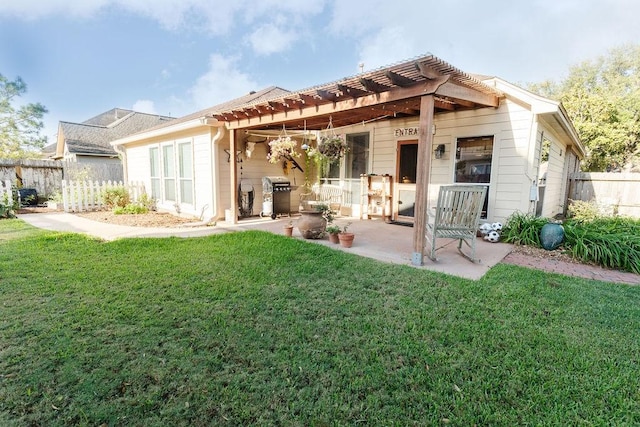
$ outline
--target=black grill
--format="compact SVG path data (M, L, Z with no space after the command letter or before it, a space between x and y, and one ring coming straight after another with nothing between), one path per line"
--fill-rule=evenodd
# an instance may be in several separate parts
M262 210L261 216L270 216L273 220L279 215L290 215L290 201L291 185L289 180L283 176L267 176L262 178L263 188L263 206L267 207L271 201L271 212L268 212L268 208Z

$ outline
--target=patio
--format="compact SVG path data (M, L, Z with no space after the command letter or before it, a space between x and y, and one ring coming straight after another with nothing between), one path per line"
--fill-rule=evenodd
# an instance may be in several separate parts
M236 225L222 221L213 227L201 226L174 228L148 228L123 226L93 221L68 213L55 212L20 215L21 219L35 227L59 231L83 233L106 240L114 240L120 238L151 237L197 237L226 232L259 229L283 235L283 226L291 220L287 217L275 219L254 217L240 220ZM335 222L339 225L351 222L350 230L356 235L352 248L346 249L337 244L330 243L327 238L316 240L305 240L308 242L327 246L335 250L340 250L390 263L411 266L413 227L390 224L378 219L364 220L340 216ZM478 238L476 250L481 263L472 263L458 252L457 243L453 240L438 252L438 261L434 262L425 256L424 266L414 268L421 268L475 280L481 278L490 268L504 259L511 251L511 245L502 243L490 243ZM293 238L303 239L298 230L294 227ZM293 215L291 219L295 225L298 216Z

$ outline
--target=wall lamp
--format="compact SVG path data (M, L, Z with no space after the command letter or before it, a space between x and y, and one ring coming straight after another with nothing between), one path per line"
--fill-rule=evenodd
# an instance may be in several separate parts
M436 159L440 159L442 158L444 153L445 153L445 145L443 144L439 144L436 148L434 152L435 152L435 157Z

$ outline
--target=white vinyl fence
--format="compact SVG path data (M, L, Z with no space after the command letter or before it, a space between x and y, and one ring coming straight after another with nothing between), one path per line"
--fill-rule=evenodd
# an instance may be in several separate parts
M62 193L63 211L68 212L97 211L107 209L102 200L102 194L104 190L116 187L125 187L128 191L132 202L139 200L140 196L145 193L144 183L131 183L126 185L122 182L103 181L100 183L97 181L72 181L62 180Z

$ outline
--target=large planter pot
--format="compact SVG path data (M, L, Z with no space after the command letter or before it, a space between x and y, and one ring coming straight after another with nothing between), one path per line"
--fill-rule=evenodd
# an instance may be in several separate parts
M342 247L348 248L352 247L353 242L354 238L354 234L353 233L343 232L344 233L339 233L338 236L340 243Z
M553 223L546 223L542 228L540 232L540 239L542 247L547 250L553 250L559 247L563 241L564 237L564 231L563 227L559 224Z
M317 239L322 238L326 229L326 221L321 211L309 210L300 211L301 216L297 223L298 229L303 237L306 239Z

